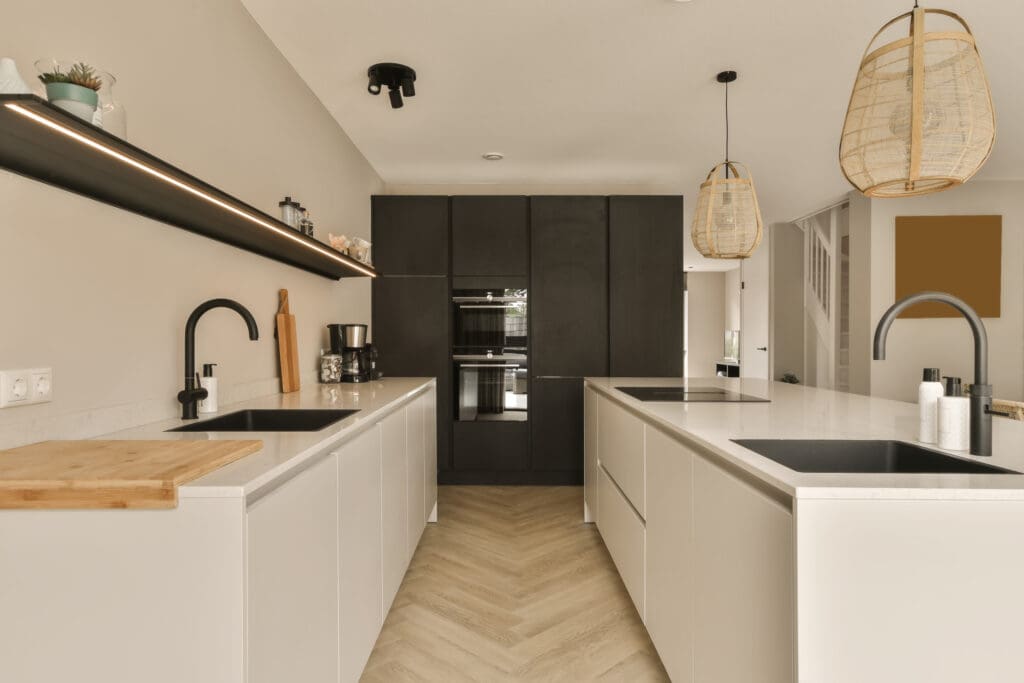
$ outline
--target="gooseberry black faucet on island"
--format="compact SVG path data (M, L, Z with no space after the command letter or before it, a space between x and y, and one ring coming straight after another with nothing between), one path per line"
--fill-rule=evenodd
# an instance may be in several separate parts
M886 339L890 326L897 316L907 308L920 302L938 302L950 305L964 316L971 328L974 339L974 381L970 390L970 454L980 456L992 456L992 423L991 412L992 388L988 381L988 357L987 334L983 322L974 309L964 301L950 294L939 292L921 292L906 297L892 305L882 316L875 331L873 356L875 360L884 360L886 355Z
M182 419L189 420L198 418L198 402L206 398L208 394L206 389L199 386L198 378L195 368L195 331L197 323L203 314L214 308L228 308L237 312L243 319L248 327L249 337L252 341L258 340L259 335L257 323L249 310L237 302L229 299L220 298L207 301L200 305L192 312L187 320L185 328L185 387L178 395L178 400L182 405Z

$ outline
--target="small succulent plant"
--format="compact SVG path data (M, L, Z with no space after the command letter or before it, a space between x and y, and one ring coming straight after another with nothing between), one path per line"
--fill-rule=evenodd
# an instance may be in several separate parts
M102 79L94 68L81 62L73 65L67 72L62 71L60 65L55 65L52 71L43 72L38 78L45 84L56 83L70 83L98 91L102 85Z
M59 66L55 66L52 71L45 72L38 76L39 80L44 84L57 83L66 83L70 82L70 78L68 74L62 71Z
M94 68L81 62L74 65L67 74L71 83L98 91L102 85L102 79L97 73Z

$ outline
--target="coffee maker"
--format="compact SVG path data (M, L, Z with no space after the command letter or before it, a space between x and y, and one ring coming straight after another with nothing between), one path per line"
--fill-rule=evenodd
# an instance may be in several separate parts
M371 380L370 365L370 355L367 350L366 337L367 326L363 324L332 324L327 326L330 334L331 352L342 357L342 364L341 381L345 383L361 383Z

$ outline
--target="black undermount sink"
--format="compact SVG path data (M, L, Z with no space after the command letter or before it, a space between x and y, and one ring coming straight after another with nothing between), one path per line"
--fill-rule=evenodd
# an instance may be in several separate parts
M167 431L172 432L315 432L327 427L360 411L357 410L315 409L265 409L263 410L242 410L221 416L184 425Z
M733 442L795 471L807 473L945 473L968 474L1021 474L1005 469L948 455L901 441L868 440L734 439Z

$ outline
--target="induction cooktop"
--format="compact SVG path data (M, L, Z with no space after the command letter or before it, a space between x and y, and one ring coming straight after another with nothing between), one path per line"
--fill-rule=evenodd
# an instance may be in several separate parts
M730 402L743 402L762 403L769 402L769 399L743 394L729 390L716 387L616 387L616 389L641 401L648 402L717 402L721 403Z

